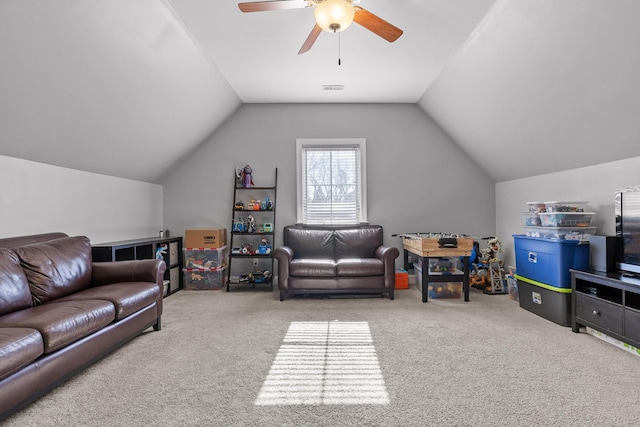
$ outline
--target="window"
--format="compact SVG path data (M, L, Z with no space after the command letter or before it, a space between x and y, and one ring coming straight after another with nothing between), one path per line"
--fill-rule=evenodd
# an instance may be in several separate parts
M324 224L328 225L341 224L355 224L367 221L366 200L366 139L297 139L297 181L298 185L297 206L297 222L308 224Z

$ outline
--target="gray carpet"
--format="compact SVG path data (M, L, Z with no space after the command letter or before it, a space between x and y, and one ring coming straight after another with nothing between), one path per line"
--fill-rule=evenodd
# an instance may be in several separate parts
M162 332L151 330L58 388L5 422L9 426L424 426L495 426L499 425L604 426L636 425L640 415L640 358L583 333L577 334L524 310L506 295L486 295L472 289L470 303L459 300L433 300L423 305L417 288L396 291L396 301L377 298L340 299L292 298L280 303L276 292L254 291L182 291L166 299ZM292 322L336 322L367 322L388 397L388 403L355 404L351 401L284 405L255 403Z

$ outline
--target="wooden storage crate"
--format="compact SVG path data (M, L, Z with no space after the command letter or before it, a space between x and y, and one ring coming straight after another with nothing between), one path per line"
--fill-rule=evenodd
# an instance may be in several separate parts
M417 236L408 237L404 236L403 239L403 248L410 252L423 257L445 257L466 256L470 256L473 246L473 239L468 237L457 238L457 248L443 247L442 249L439 245L440 238L434 237L421 237Z

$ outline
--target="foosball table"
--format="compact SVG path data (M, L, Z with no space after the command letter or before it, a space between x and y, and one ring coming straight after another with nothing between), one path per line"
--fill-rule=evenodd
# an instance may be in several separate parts
M469 302L469 288L470 258L473 247L473 238L456 235L439 233L410 233L398 235L402 240L404 251L404 268L409 270L409 253L417 256L422 264L422 281L421 290L423 303L428 302L428 283L454 282L461 282L463 285L464 301ZM461 257L463 261L462 271L450 272L430 271L429 260L433 258L449 258L452 257Z

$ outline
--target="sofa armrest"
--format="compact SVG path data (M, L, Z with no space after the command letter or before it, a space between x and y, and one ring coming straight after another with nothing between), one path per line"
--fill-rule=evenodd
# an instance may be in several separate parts
M162 289L163 283L163 275L166 269L165 261L152 259L146 259L144 260L134 260L107 262L94 262L92 265L92 281L91 286L97 286L114 283L134 281L147 282L156 282Z
M379 246L376 250L376 257L384 262L384 266L385 276L385 289L395 289L395 260L399 255L399 249L396 247L383 246Z
M288 289L289 267L291 261L293 260L294 254L293 250L290 247L284 246L274 249L273 255L278 261L278 286L279 290L284 290Z

